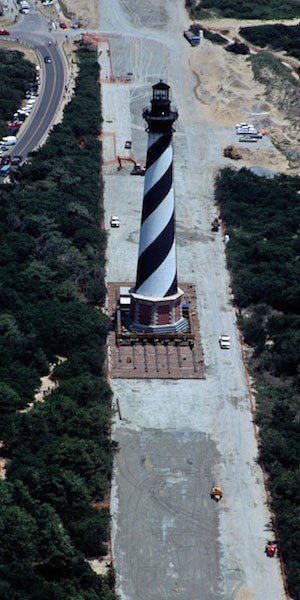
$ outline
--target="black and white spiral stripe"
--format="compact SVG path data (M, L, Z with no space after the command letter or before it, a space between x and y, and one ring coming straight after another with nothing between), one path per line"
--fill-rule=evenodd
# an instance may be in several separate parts
M135 293L152 297L165 297L177 293L176 245L175 240L175 216L174 195L172 185L172 164L173 160L172 133L148 133L148 140L147 159L145 179L142 218L140 236L137 275Z

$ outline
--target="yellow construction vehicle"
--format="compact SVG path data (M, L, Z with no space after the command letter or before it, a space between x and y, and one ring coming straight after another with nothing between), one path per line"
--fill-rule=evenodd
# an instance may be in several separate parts
M216 500L214 501L219 502L223 496L223 491L221 487L220 486L216 486L213 484L210 495L211 499Z

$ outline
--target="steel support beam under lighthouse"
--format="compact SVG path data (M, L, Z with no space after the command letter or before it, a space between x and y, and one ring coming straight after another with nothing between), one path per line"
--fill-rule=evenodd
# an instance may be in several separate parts
M143 110L143 116L147 123L148 141L147 156L139 247L136 283L135 287L130 290L131 300L131 307L130 311L131 325L130 329L137 332L174 334L184 331L188 328L188 322L183 318L181 300L183 293L177 284L177 271L175 225L175 205L173 187L173 149L172 145L173 125L178 116L177 112L171 109L171 102L169 98L170 86L161 81L153 86L153 96L151 102L151 109L147 108Z

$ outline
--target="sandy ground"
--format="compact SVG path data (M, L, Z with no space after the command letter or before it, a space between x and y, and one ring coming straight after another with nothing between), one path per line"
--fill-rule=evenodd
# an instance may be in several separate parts
M132 154L141 162L145 162L147 141L141 109L150 103L151 86L163 77L170 84L179 115L174 142L174 178L176 198L178 265L179 281L192 281L197 287L197 302L206 366L206 379L201 381L111 380L114 400L118 399L123 420L115 418L113 435L120 449L116 457L111 501L113 554L117 577L117 590L122 600L144 600L177 598L181 600L258 600L285 597L278 560L267 560L263 548L272 531L262 474L257 459L257 447L248 387L226 265L223 236L211 234L210 224L216 210L214 202L214 178L219 168L231 162L223 158L224 145L236 143L235 122L251 120L257 126L283 124L283 116L265 102L264 89L253 82L250 68L243 57L232 56L205 40L200 48L191 48L183 38L182 31L189 24L182 2L134 0L101 0L99 31L111 34L99 43L102 88L106 226L112 213L120 217L121 227L110 231L107 252L107 281L133 281L135 276L143 186L142 178L129 177L129 167L117 172L116 155L131 155L124 148L125 139L132 139ZM237 164L283 171L288 169L287 162L267 138L243 149L244 159ZM224 488L224 498L218 506L210 500L209 493L213 480ZM231 336L232 346L228 353L219 349L218 336L223 330ZM96 29L97 4L90 2L91 28ZM121 80L128 71L133 73L132 83L125 83ZM77 0L76 7L84 6Z
M238 120L250 122L257 126L266 128L278 142L282 143L284 135L280 133L290 126L285 115L265 100L265 87L254 80L251 67L246 57L238 57L225 52L222 48L209 43L203 50L200 61L198 52L192 52L189 61L190 67L196 78L195 92L203 106L208 120L224 126L233 124ZM286 172L290 171L290 166L285 156L273 146L260 143L239 147L243 157L243 163L238 163L248 167L256 165L274 171ZM99 0L67 0L65 4L70 11L80 18L86 27L92 30L96 30L99 19ZM241 22L233 19L212 19L204 22L206 27L223 32L232 39L238 37L239 27L254 25L258 22L251 20ZM299 22L295 19L284 22L288 24L294 24ZM190 21L186 15L186 28Z
M114 398L119 400L122 420L116 417L112 433L121 449L116 457L111 505L113 554L117 577L117 590L123 600L147 600L178 597L182 600L261 600L265 598L285 598L278 561L266 561L263 548L270 533L270 521L261 471L257 462L257 448L247 382L225 263L224 237L210 233L210 224L216 210L214 202L214 178L219 168L230 163L223 156L224 145L236 143L235 122L242 120L251 120L259 126L265 118L282 118L271 109L271 116L252 113L268 113L262 89L251 83L251 74L243 58L231 56L205 40L200 48L190 48L181 34L188 21L181 2L154 0L150 4L144 0L102 0L100 8L100 30L111 34L99 44L99 61L102 69L103 139L105 165L105 206L107 227L110 215L117 214L121 222L121 229L110 230L107 253L107 281L132 281L135 277L140 220L143 192L143 179L129 177L130 166L117 173L116 155L127 155L123 145L128 138L132 140L132 154L141 162L145 162L147 141L141 110L149 103L152 85L162 78L168 80L179 116L174 137L174 178L176 199L178 267L179 281L190 281L196 284L198 309L206 366L206 379L201 381L111 380ZM249 157L243 164L274 169L287 167L286 163L267 138L247 149ZM217 506L210 499L209 493L213 480L224 487L224 501ZM217 338L222 330L233 338L230 352L220 351ZM134 73L132 83L124 83L121 78L128 72Z

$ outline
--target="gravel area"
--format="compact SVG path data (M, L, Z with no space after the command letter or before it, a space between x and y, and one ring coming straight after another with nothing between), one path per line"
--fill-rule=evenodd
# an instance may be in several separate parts
M143 177L129 177L130 167L117 171L116 155L131 155L123 149L126 139L132 139L132 153L139 162L145 162L147 141L142 115L142 108L150 102L152 85L162 78L171 86L174 103L180 112L174 137L174 177L176 205L178 252L178 279L194 283L197 290L197 305L206 370L206 379L186 381L122 379L111 379L114 399L118 399L122 420L116 415L112 434L121 448L116 457L111 502L113 554L117 577L117 590L122 600L151 600L155 598L186 600L265 600L269 598L280 600L285 598L278 559L267 559L263 548L270 534L270 516L267 508L262 473L257 462L257 445L253 426L249 395L225 260L225 246L222 232L213 235L209 226L216 213L214 202L214 177L220 167L228 164L222 156L223 146L236 141L234 126L245 114L239 105L231 120L221 122L209 112L210 98L201 96L201 82L195 68L217 56L215 48L206 39L199 48L191 48L181 35L188 22L182 3L169 0L136 1L102 0L100 7L100 30L118 35L110 36L110 62L105 51L99 57L103 70L101 79L124 76L128 71L133 73L133 83L102 83L104 159L110 161L105 170L105 204L107 229L111 214L120 216L121 227L109 231L107 258L107 280L111 282L135 280L139 230L143 193ZM224 497L218 505L210 499L210 489L214 481L224 488ZM221 332L229 333L232 341L230 351L219 349L218 338ZM263 140L266 151L275 152L268 140ZM231 65L237 67L236 58L228 56Z

